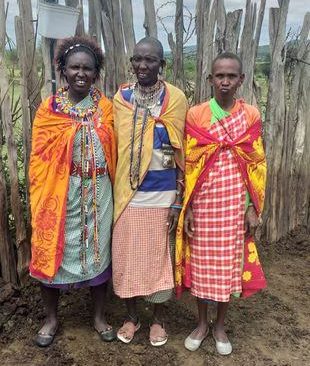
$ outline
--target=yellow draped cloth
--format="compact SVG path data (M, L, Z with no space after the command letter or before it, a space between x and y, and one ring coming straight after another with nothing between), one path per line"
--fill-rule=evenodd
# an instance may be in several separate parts
M151 160L153 147L154 129L156 123L162 123L166 128L169 136L170 142L174 149L176 162L179 168L183 170L184 166L184 152L183 143L185 118L188 106L186 98L182 91L168 83L165 82L165 94L160 116L155 118L149 114L144 133L141 157L140 180L141 183L148 170ZM115 179L114 192L114 222L116 222L128 204L135 193L130 186L130 148L132 135L134 111L134 106L123 98L121 90L128 87L128 85L122 85L114 98L114 123L118 149L118 159ZM142 124L142 115L138 115L137 125ZM136 139L134 144L138 144L137 139Z
M32 216L32 257L30 265L30 272L35 278L51 280L55 276L62 261L64 249L64 237L66 210L66 205L72 157L73 143L76 132L82 127L81 123L72 119L66 114L55 112L53 106L54 98L50 97L42 103L37 112L34 120L32 134L32 147L29 170L31 212ZM116 148L113 127L112 103L106 97L102 95L96 111L93 116L94 128L100 140L107 162L108 170L112 183L114 180L116 161Z

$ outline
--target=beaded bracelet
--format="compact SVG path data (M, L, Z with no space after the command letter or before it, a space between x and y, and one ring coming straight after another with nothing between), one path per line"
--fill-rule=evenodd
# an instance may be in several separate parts
M180 204L172 204L171 206L170 204L170 208L172 208L182 210L183 206Z

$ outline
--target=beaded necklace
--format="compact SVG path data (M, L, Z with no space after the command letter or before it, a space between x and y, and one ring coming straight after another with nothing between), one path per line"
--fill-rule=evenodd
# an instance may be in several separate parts
M164 85L159 79L154 86L150 87L142 87L140 84L136 83L133 90L134 100L134 106L135 106L132 124L133 124L132 128L130 144L130 169L129 173L130 181L130 185L132 190L136 190L140 184L140 175L142 155L142 150L144 135L147 123L148 117L151 113L151 109L160 103L160 96ZM142 120L140 129L138 130L139 109L142 109ZM135 150L135 143L138 142L138 146Z
M141 107L152 109L159 101L159 99L162 89L163 85L162 81L158 80L154 85L149 87L145 87L136 82L133 88L133 92L136 104L137 104Z
M57 106L57 111L67 114L75 121L81 124L80 163L81 161L81 224L80 247L80 251L79 255L81 264L81 273L87 274L87 262L86 253L89 246L88 237L89 239L88 213L88 196L92 193L92 210L94 226L94 237L93 241L94 263L97 267L100 263L100 257L98 231L97 194L97 175L96 170L97 164L97 155L94 142L92 119L93 115L97 110L101 94L97 88L91 87L88 95L82 101L75 105L72 104L68 97L68 88L60 88L56 94L55 99ZM91 188L88 187L89 178L91 181ZM92 173L91 179L89 176L89 169Z
M80 119L91 117L96 112L101 95L100 91L96 88L92 86L89 91L88 96L78 103L74 105L69 98L69 87L60 88L57 92L55 96L55 100L57 107L57 111L67 114L74 118L77 117ZM90 97L91 103L89 103L89 97Z
M131 135L130 148L130 170L129 174L130 178L130 185L132 190L136 190L140 184L140 176L141 160L143 141L145 129L149 112L148 108L143 110L143 114L141 128L140 139L138 142L138 149L133 148L137 139L137 135L140 136L136 132L138 121L138 105L135 105L135 108L133 120L133 126ZM136 150L136 154L135 151Z

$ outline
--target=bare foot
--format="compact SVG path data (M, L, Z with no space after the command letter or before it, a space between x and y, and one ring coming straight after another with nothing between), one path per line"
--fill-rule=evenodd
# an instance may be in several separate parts
M207 336L209 329L208 325L198 325L196 329L190 334L190 338L194 340L202 340Z
M217 341L225 343L229 342L229 340L225 331L224 327L220 326L221 327L215 326L213 332L215 337Z
M112 326L108 324L105 318L105 317L101 318L94 318L94 327L99 333L106 330L112 329Z
M38 333L41 334L51 335L55 334L55 333L57 329L58 323L56 318L50 318L46 319L42 327L39 331Z

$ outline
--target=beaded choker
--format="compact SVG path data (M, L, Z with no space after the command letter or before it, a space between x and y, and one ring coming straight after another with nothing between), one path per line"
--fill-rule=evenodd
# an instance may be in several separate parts
M83 101L75 105L70 101L68 93L69 87L64 87L59 89L55 96L55 101L57 105L57 109L58 111L69 115L74 118L78 117L83 119L92 116L96 112L101 95L100 91L96 88L92 86L89 91L89 95L91 98L92 102L86 106L83 105Z
M141 107L147 108L151 108L155 106L159 101L159 100L163 85L162 81L158 80L153 86L147 87L141 86L138 82L134 85L133 92L136 104L137 104Z

